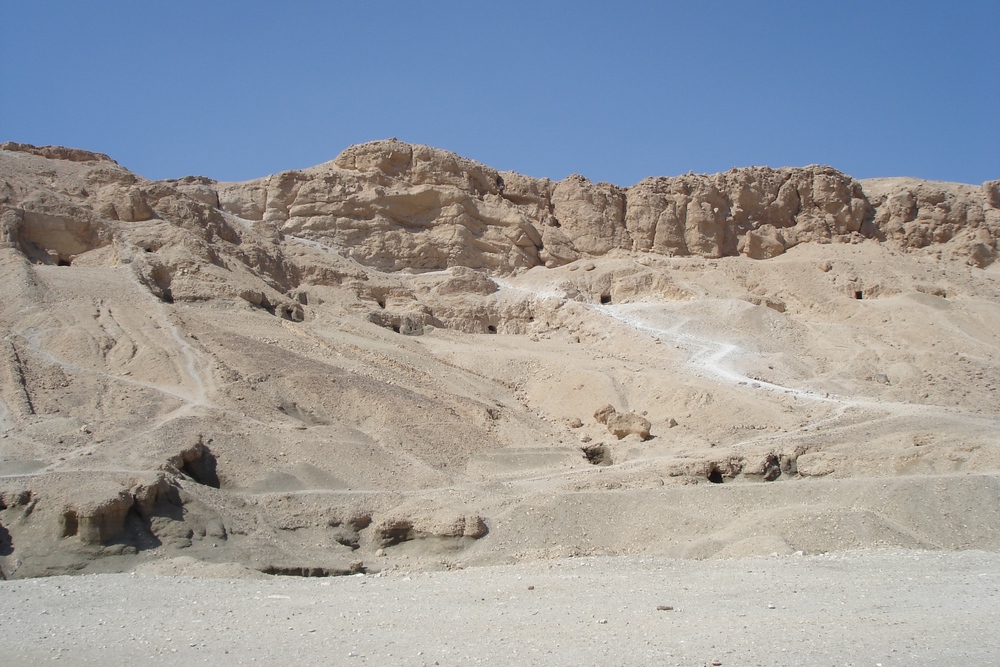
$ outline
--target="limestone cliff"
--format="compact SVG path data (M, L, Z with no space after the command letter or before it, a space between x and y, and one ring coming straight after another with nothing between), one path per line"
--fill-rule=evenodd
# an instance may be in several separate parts
M948 243L948 251L966 255L979 267L994 260L1000 215L994 201L995 183L978 187L903 179L860 182L828 167L734 169L724 174L650 178L628 188L590 181L576 174L558 182L492 169L441 150L389 140L351 147L330 163L299 172L289 172L247 183L214 185L222 208L247 219L273 222L286 234L302 235L344 249L358 262L384 270L437 269L458 265L504 272L540 264L552 267L584 257L619 251L719 257L741 253L763 260L802 242L846 242L860 238L885 239L908 249Z
M996 259L1000 220L996 180L980 187L904 179L856 180L829 167L734 169L722 174L648 178L626 189L574 175L557 182L498 171L442 150L390 140L351 146L330 163L241 183L221 183L200 176L161 182L145 181L101 154L62 148L3 143L2 160L13 163L14 178L0 183L1 241L15 244L35 262L67 262L89 250L112 245L123 253L122 241L162 256L139 264L151 289L172 298L197 299L210 276L197 288L187 286L175 246L182 246L204 266L230 269L215 243L251 272L266 277L269 286L283 292L295 287L304 269L289 262L279 247L284 235L330 245L362 265L384 271L435 270L458 266L506 273L538 265L555 267L578 259L620 252L715 258L740 254L764 260L800 243L849 242L872 238L909 250L932 246L982 268ZM253 300L294 313L295 305L246 286Z

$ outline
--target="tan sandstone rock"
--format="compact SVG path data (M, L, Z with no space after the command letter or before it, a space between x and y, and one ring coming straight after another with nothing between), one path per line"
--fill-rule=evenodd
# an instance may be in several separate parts
M632 412L626 413L619 413L612 405L606 405L596 411L594 415L596 421L605 425L610 433L620 440L630 435L636 435L642 440L648 439L650 435L650 422L645 418Z

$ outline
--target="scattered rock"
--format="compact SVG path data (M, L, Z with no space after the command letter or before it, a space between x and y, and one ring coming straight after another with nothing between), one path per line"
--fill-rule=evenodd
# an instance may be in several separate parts
M589 445L582 448L584 455L588 462L594 465L604 466L611 465L612 461L610 449L603 444L599 444Z

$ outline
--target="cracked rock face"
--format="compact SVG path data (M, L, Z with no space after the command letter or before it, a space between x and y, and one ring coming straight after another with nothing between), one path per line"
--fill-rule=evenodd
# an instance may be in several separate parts
M998 231L996 181L979 188L891 178L859 182L829 167L735 169L722 174L648 178L628 188L592 182L577 174L556 182L497 171L442 150L390 140L352 146L330 163L243 183L226 184L199 177L155 184L141 181L104 156L83 151L5 144L9 153L55 160L58 154L87 167L73 192L37 191L6 196L4 239L60 262L109 242L105 221L197 220L206 242L218 238L235 244L244 232L220 214L220 210L248 222L265 221L280 232L340 248L361 264L382 270L439 270L454 266L505 272L544 264L550 267L619 250L714 258L742 254L767 260L800 243L876 238L914 249L940 243L979 266L995 259Z
M221 207L245 218L280 222L282 231L348 249L350 256L363 264L387 270L440 269L458 265L506 272L542 264L551 267L617 250L715 258L743 253L763 260L803 242L849 241L852 237L889 239L908 247L924 247L928 242L966 244L982 229L991 258L995 255L998 221L982 215L995 189L904 182L887 195L881 183L864 184L828 167L735 169L721 174L650 178L628 188L590 181L576 174L558 182L499 172L442 150L387 140L351 147L330 163L299 172L289 172L250 183L219 186Z

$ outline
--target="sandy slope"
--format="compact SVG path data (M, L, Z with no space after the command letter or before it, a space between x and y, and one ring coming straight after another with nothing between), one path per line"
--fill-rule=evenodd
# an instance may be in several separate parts
M743 259L606 260L506 277L487 299L501 304L501 313L532 312L524 334L484 335L434 328L410 337L338 314L343 306L315 304L312 318L298 324L221 304L165 305L137 289L123 269L81 266L32 268L39 305L28 305L14 337L29 381L38 374L32 405L53 415L4 434L4 479L43 496L84 478L105 479L108 492L141 479L195 442L209 446L221 490L181 477L190 501L184 519L210 526L173 544L212 562L239 561L261 568L343 568L360 559L368 569L490 563L512 559L610 553L644 553L701 557L822 551L880 546L995 549L1000 507L996 430L1000 317L994 272L891 255L876 245L801 247L765 264ZM617 440L591 415L604 403L647 415L654 437ZM92 549L47 567L121 568L174 553L167 541L94 562ZM880 290L876 298L855 300L836 287L845 277ZM481 517L489 533L477 540L454 529L469 517ZM370 534L368 520L386 529L402 520L404 540ZM580 448L602 445L608 465L590 466ZM605 279L615 302L603 305L588 296ZM947 298L921 291L925 267ZM650 295L646 285L658 282L684 298ZM773 465L781 469L774 483L761 481ZM21 553L31 554L30 532L23 532ZM67 388L86 412L67 407ZM754 304L758 292L766 294L772 306ZM447 272L411 281L446 280Z

